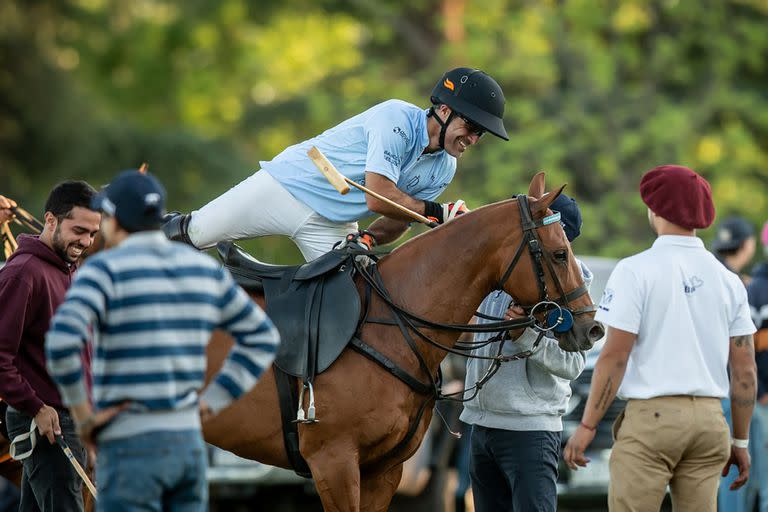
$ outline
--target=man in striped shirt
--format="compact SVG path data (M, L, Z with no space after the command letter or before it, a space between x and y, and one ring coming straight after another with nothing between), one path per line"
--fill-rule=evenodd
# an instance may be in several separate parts
M52 321L46 340L48 367L77 423L83 440L98 443L97 484L99 489L98 510L155 510L202 511L207 509L206 456L200 425L201 411L215 413L250 389L274 358L280 335L261 309L235 284L228 272L209 257L185 245L169 241L159 229L164 211L165 190L155 177L132 170L119 174L109 186L94 198L93 208L103 213L101 231L110 249L92 257L83 266ZM206 344L214 328L226 329L237 341L220 372L199 398L206 367ZM90 340L93 344L93 406L89 403L80 355L81 347Z

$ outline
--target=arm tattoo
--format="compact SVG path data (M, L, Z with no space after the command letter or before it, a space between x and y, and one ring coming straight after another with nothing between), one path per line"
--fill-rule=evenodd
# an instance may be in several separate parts
M731 396L731 405L738 407L753 407L756 401L754 396L747 398L741 397L737 397Z
M608 377L604 387L601 391L597 402L596 407L598 411L603 412L607 410L610 404L609 396L612 391L612 377Z
M738 336L734 337L734 343L736 347L741 347L747 345L751 340L752 336L750 335L741 335L743 336Z

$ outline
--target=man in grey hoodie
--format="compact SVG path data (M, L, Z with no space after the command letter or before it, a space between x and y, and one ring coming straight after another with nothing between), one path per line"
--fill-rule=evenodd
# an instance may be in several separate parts
M470 474L476 512L516 511L520 512L555 511L557 507L556 480L561 447L562 421L571 392L570 381L578 377L585 365L585 352L565 352L559 348L557 340L546 336L534 347L538 333L531 329L509 331L513 342L505 344L502 354L512 355L529 350L534 351L530 357L503 363L496 374L485 384L474 399L466 403L460 420L472 425L471 439ZM561 223L570 242L580 234L581 216L577 203L562 193L551 205L552 210L561 214ZM479 309L480 314L507 319L522 317L524 312L512 303L511 297L503 291L495 291L484 300ZM485 375L488 365L486 360L469 358L467 364L466 387L470 388ZM478 350L476 355L495 356L499 346L493 343ZM592 273L580 262L583 278L588 288L592 280ZM474 341L488 340L494 333L477 333ZM478 319L479 324L489 320Z

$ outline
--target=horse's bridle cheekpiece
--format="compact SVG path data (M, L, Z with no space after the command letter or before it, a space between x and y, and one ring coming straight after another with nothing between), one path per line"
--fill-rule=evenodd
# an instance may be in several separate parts
M503 290L504 285L509 278L522 255L526 246L529 250L540 292L539 302L531 306L517 304L532 318L538 309L551 310L547 316L545 325L538 325L534 323L532 327L538 330L547 331L551 330L560 333L570 330L573 324L575 315L586 314L596 311L595 305L576 310L569 308L570 302L589 292L585 284L566 294L552 266L551 258L544 253L538 236L537 229L559 221L559 213L545 217L540 220L534 220L531 213L528 197L521 194L516 197L520 211L523 237L513 259L498 284L496 289ZM546 265L559 294L558 298L549 298L544 269L543 261Z

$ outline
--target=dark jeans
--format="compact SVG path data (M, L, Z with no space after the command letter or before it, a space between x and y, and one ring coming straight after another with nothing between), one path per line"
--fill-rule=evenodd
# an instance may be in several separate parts
M486 428L474 424L471 437L470 474L476 512L535 512L539 511L554 512L557 507L557 493L556 488L558 460L560 456L561 432L535 431L511 431Z
M30 456L23 460L23 474L21 488L20 512L37 512L58 511L75 512L83 510L82 481L58 444L50 444L46 437L38 435L36 447ZM86 452L76 433L74 421L67 411L58 410L59 422L64 438L81 466L86 467ZM28 432L32 418L8 406L6 420L10 438Z

